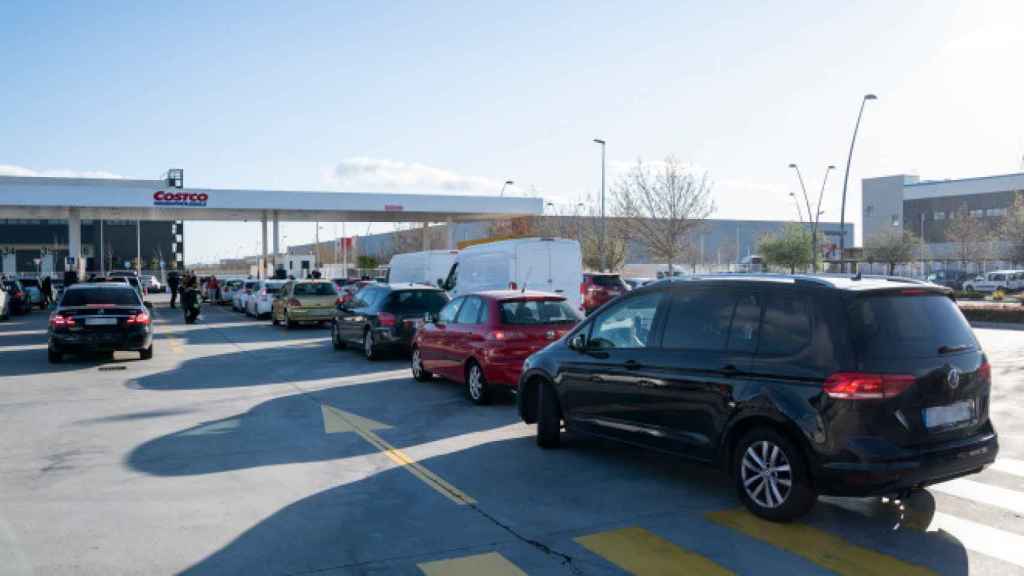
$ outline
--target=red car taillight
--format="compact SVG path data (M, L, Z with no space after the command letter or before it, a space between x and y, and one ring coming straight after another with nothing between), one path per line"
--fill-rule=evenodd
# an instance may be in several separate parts
M831 398L854 400L861 400L891 398L897 396L914 384L916 378L911 375L875 374L846 372L833 374L825 381L824 390Z
M397 321L396 316L392 314L387 312L380 312L378 315L378 319L380 326L385 327L391 327L395 326Z
M987 383L991 383L991 367L988 362L984 362L979 368L976 375L976 378L983 382Z
M485 337L487 340L496 341L508 341L525 339L529 336L522 332L505 330L496 330L488 333Z
M73 317L69 316L65 316L60 314L56 314L51 317L50 323L52 327L59 328L68 327L77 325Z
M292 298L288 300L288 305L291 306L301 306L301 302L297 299L296 298Z
M133 316L128 317L125 324L132 325L146 325L150 324L151 320L150 315L146 312L140 312Z

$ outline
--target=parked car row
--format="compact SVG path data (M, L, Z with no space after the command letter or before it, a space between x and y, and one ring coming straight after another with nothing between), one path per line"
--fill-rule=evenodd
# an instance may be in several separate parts
M1024 290L1024 270L998 270L963 280L962 289L969 292L982 292L989 293L997 291L1008 292L1015 292Z

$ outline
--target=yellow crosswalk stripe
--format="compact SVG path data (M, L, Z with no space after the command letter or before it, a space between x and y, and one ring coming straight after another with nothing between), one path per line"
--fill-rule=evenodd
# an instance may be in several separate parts
M477 576L481 575L496 576L526 576L526 574L514 564L499 553L492 552L483 554L416 564L426 576Z
M840 575L861 576L890 576L896 574L903 576L922 576L936 574L932 570L865 548L851 544L837 536L803 524L780 524L763 520L742 509L735 509L708 513L704 516L709 520L802 557Z
M727 576L735 573L700 555L686 550L642 528L636 526L619 529L574 538L576 542L626 571L639 576L654 576L676 574L683 574L699 576Z

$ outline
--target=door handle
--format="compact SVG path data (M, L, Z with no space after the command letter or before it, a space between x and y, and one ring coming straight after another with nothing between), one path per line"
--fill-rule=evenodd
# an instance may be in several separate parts
M641 364L635 360L629 360L624 363L624 367L629 370L635 370L641 368L643 364Z

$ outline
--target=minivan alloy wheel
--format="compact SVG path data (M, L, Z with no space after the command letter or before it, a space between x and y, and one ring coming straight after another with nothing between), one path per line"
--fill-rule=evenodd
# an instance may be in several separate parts
M780 447L767 440L761 440L750 445L744 454L741 467L741 478L748 497L760 506L767 508L777 508L786 502L792 489L793 479L792 469L784 452Z

